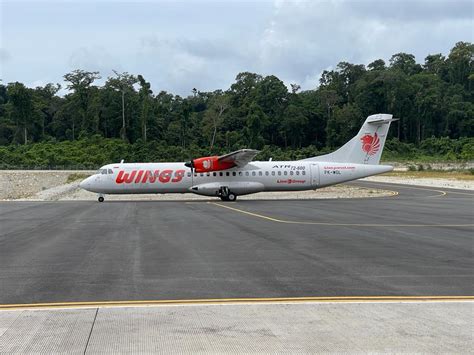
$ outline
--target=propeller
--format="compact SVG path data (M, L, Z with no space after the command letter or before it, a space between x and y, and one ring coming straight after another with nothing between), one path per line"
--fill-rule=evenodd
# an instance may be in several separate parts
M189 167L191 169L191 173L193 176L194 172L194 162L191 158L191 160L187 162L186 161L184 165L187 167Z

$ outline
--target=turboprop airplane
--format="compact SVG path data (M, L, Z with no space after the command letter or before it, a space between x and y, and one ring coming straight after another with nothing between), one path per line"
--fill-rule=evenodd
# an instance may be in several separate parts
M392 166L379 164L390 123L396 120L389 114L377 114L368 116L357 135L340 148L332 153L295 161L251 161L260 151L249 149L242 149L235 152L220 156L201 157L188 162L168 163L127 163L109 164L102 167L96 173L81 182L80 187L86 190L98 193L98 201L103 203L105 194L193 193L199 195L220 197L224 201L235 201L237 196L266 191L293 191L312 190L373 175L384 173L393 170Z

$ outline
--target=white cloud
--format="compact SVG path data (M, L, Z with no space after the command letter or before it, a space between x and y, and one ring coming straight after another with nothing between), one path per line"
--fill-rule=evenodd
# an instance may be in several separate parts
M303 89L314 89L319 74L322 70L335 65L340 61L367 64L376 59L381 58L387 60L394 54L401 51L415 54L420 62L430 53L445 52L459 40L472 41L472 2L464 1L346 1L342 0L326 1L287 1L277 0L275 4L274 16L262 35L260 43L261 47L259 59L261 71L274 73L286 82L290 79L301 84Z
M104 47L100 46L94 46L90 47L81 47L73 51L68 60L69 70L81 69L90 71L109 72L113 69L121 71L122 67L119 60L115 57L110 54Z
M194 87L202 91L228 88L240 71L251 71L266 75L276 75L287 84L296 83L307 89L316 88L321 71L336 66L339 61L367 64L379 57L387 61L391 55L401 51L414 54L420 62L428 54L441 52L446 54L456 41L472 41L473 1L412 0L389 1L373 0L335 0L293 1L278 0L272 3L259 1L199 2L146 1L138 3L100 2L33 2L28 7L13 2L3 6L2 46L10 51L0 50L4 81L43 82L62 82L62 75L74 69L99 70L104 78L114 69L144 76L152 85L154 91L166 90L176 94L188 95ZM9 60L10 53L15 54L15 61Z

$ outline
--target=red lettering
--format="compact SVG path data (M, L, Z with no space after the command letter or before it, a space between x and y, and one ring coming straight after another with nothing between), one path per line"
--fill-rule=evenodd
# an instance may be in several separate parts
M162 183L166 183L170 182L175 183L181 182L184 177L186 172L184 169L175 171L171 170L163 170L160 174L160 170L156 170L153 172L149 170L134 170L129 173L125 173L123 170L118 173L116 180L116 184L129 183L145 183L147 182L154 183L158 180Z
M138 174L135 180L135 183L139 183L143 174L144 171L143 170L139 170L138 173Z
M156 180L159 175L159 170L155 170L155 172L153 173L150 171L145 171L142 182L145 183L146 183L148 179L151 183L155 183Z
M185 174L185 170L177 170L174 175L176 176L170 181L173 183L175 183L180 182L183 178Z
M126 183L131 183L135 177L136 173L136 171L135 170L130 173L124 173L126 172L122 170L121 172L120 170L117 176L116 181L117 184Z
M163 183L166 183L170 181L173 170L163 170L159 176L159 181Z

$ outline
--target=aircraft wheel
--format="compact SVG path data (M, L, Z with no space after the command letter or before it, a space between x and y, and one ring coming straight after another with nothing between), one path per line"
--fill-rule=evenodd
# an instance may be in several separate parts
M235 201L237 199L237 195L233 194L235 193L229 192L228 197L227 195L227 200L230 201Z
M98 202L104 202L104 197L103 196L99 196L98 198Z

